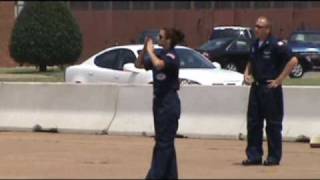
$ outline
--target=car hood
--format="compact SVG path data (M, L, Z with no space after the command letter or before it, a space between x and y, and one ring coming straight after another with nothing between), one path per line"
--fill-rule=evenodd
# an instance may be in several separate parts
M194 81L199 83L202 85L210 85L208 86L215 85L242 85L243 79L243 74L236 72L228 70L220 69L180 69L179 76L180 79L186 79Z
M215 48L206 49L200 48L194 49L197 51L201 53L204 52L217 52L222 51L226 48L224 47L217 47Z

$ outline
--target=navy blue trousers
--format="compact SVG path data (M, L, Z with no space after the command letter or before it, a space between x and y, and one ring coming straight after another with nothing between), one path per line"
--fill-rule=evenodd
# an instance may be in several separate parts
M152 157L151 167L145 179L177 179L178 175L176 155L174 141L178 128L178 120L180 117L181 109L180 100L178 96L177 92L173 91L168 93L162 98L153 98L153 113L154 117L155 137L155 144Z
M282 154L282 137L281 130L282 132L283 109L283 98L282 87L280 86L276 88L268 88L266 84L261 84L259 85L253 84L250 90L248 107L247 116L247 143L246 152L248 159L256 160L257 159L261 159L263 155L263 134L264 118L266 121L266 131L268 146L268 153L267 158L271 158L275 161L280 162Z

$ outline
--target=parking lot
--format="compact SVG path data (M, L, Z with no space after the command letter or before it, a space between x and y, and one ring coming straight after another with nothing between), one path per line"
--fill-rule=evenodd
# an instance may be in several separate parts
M0 179L12 178L37 179L57 179L61 178L66 179L70 178L77 179L92 179L96 178L111 179L140 179L144 178L150 164L153 144L153 139L149 137L140 137L97 135L75 134L31 133L1 132L0 137ZM283 160L281 166L269 167L262 166L244 167L239 163L245 158L244 152L246 141L231 140L177 139L176 144L179 173L179 178L188 179L244 179L314 179L320 177L320 148L310 148L309 143L301 143L285 142L284 147Z

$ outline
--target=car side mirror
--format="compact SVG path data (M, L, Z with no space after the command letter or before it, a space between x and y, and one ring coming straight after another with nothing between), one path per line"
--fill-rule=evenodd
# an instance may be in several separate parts
M212 62L212 63L217 69L221 69L221 67L220 63L216 62Z
M123 70L126 71L136 73L143 72L144 70L143 69L139 69L135 67L134 63L127 63L123 66Z

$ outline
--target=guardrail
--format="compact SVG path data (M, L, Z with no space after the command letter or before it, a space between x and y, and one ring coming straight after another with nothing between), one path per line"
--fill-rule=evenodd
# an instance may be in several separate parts
M100 133L131 135L154 135L152 109L152 87L148 85L144 86L105 84L77 84L55 83L0 83L0 130L23 131L42 131L91 133L102 134ZM182 113L179 122L178 134L185 137L202 138L241 138L246 135L246 114L248 101L249 87L223 86L212 87L206 86L183 86L179 92L182 105ZM319 135L320 131L320 87L284 87L284 94L285 112L283 130L284 139L296 139L302 136L309 138Z

